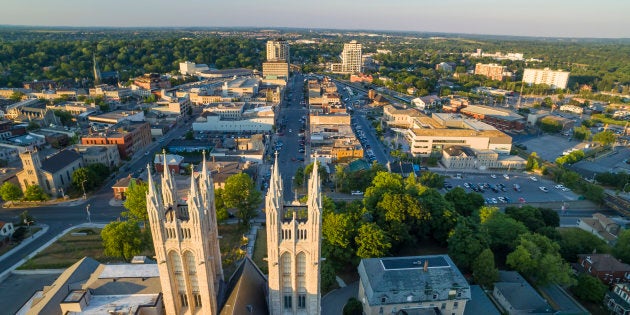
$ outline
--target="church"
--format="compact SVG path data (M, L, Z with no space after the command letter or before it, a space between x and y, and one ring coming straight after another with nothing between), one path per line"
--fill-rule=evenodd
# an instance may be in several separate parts
M270 185L265 202L266 211L268 275L264 275L248 256L243 259L233 275L226 280L222 266L216 215L214 187L204 156L198 176L192 175L187 198L179 197L174 176L166 171L155 183L149 167L147 202L147 209L155 252L156 264L136 264L103 265L87 257L67 269L54 283L38 293L22 309L24 314L139 314L143 315L180 314L266 314L277 315L321 313L320 278L322 207L321 187L316 164L308 183L308 198L305 205L297 201L285 202L277 156L271 171Z

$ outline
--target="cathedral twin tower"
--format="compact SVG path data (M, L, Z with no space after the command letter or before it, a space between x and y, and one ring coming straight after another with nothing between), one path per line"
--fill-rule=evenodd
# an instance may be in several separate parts
M228 314L220 311L224 278L219 246L213 182L204 157L199 176L191 175L191 186L185 202L178 195L175 179L166 166L161 179L161 189L158 190L152 179L150 167L148 173L147 209L160 276L166 314ZM266 197L267 259L269 273L267 277L268 295L264 297L267 302L269 314L320 314L320 298L321 228L322 219L321 190L316 163L308 183L308 199L306 205L296 202L285 204L282 182L277 157L272 169L269 189ZM249 313L242 309L241 315Z

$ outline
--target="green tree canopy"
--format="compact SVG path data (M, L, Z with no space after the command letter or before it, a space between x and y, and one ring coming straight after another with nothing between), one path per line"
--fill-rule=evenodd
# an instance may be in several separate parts
M358 230L358 234L355 240L356 244L358 245L357 256L361 258L383 257L388 255L391 245L391 244L389 239L385 232L374 223L364 223Z
M140 254L145 247L146 236L142 233L137 221L131 220L126 221L120 221L112 222L106 225L101 232L101 236L103 240L104 252L105 255L115 257L121 257L123 260L128 261L134 256Z
M559 253L559 245L548 238L539 234L526 234L521 236L519 244L513 252L508 255L506 261L507 265L526 276L534 279L537 283L542 285L552 283L557 283L563 285L570 285L575 282L572 276L573 272L570 266L561 257Z
M595 252L600 253L608 253L611 249L604 241L591 233L578 228L567 228L561 230L559 243L560 247L560 253L563 258L569 262L577 262L578 259L577 254L587 254Z
M342 313L344 315L361 315L363 314L363 310L362 303L357 299L353 297L346 301L348 302L344 305Z
M228 209L225 203L224 198L224 190L221 188L217 188L219 189L215 189L215 204L217 221L220 222L227 220L229 217Z
M530 171L538 169L540 166L540 161L539 163L540 158L538 157L536 152L532 152L528 157L528 158L525 169L528 171Z
M613 249L613 255L617 258L625 262L630 262L630 230L627 229L620 232L616 243Z
M1 186L0 187L0 195L4 201L12 201L21 199L23 196L23 194L20 187L12 183L7 181Z
M614 133L610 130L606 130L593 135L593 141L597 142L605 146L610 145L616 141L616 137Z
M40 186L32 185L29 185L24 193L24 199L28 201L43 201L48 199L49 197L48 196Z
M522 223L502 213L495 213L492 217L482 224L482 228L488 233L490 247L499 257L501 262L504 260L508 253L512 252L515 248L521 236L529 232L526 226Z
M465 217L469 217L470 216L477 211L480 207L484 205L484 201L483 196L475 192L467 193L462 187L457 187L447 192L444 196L445 199L453 204L453 208L460 214Z
M476 258L480 255L482 251L488 248L488 242L486 234L481 231L478 225L470 219L466 218L458 222L452 234L448 239L448 252L450 256L458 266L460 268L466 270L471 270L472 264Z
M146 197L149 188L148 183L133 179L130 182L126 192L125 193L126 198L123 205L127 210L122 213L123 216L131 220L142 222L145 224L148 220Z
M577 284L571 289L576 296L582 300L587 301L594 303L601 303L607 290L607 286L604 284L597 278L585 273L581 273L577 278Z
M499 279L499 274L498 270L495 265L494 256L492 250L488 248L485 248L474 261L472 265L473 279L474 277L475 282L481 285L486 288L491 288L495 282Z
M227 178L223 193L223 201L228 208L234 208L238 211L236 215L240 223L248 227L250 222L256 216L258 207L262 201L261 193L255 188L254 183L250 176L244 173L238 173Z

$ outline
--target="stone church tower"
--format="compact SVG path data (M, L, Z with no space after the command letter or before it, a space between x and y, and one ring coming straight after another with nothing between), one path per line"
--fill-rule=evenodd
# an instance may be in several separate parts
M315 163L312 174L308 182L308 200L305 206L296 201L285 205L282 181L280 174L277 155L272 171L269 190L266 199L267 249L268 262L269 310L271 315L292 314L320 314L320 279L322 207L321 202L321 189L318 174L317 160Z
M204 155L202 170L198 177L191 175L191 186L186 202L178 197L176 183L172 175L166 167L161 180L161 189L158 190L152 179L150 168L148 166L148 178L147 209L160 276L164 303L166 314L218 314L217 294L224 279L218 240L216 214L214 203L214 185L210 174L207 169Z

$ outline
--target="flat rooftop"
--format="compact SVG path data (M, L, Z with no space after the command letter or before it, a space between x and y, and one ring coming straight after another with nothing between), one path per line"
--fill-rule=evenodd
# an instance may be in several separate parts
M140 306L146 306L155 305L161 294L133 294L131 295L93 295L88 305L80 312L68 312L67 315L90 315L94 314L95 315L110 314L110 312L123 312L126 314L135 314Z
M102 271L97 278L101 279L124 278L142 278L159 277L159 270L157 264L122 264L118 265L105 265Z

